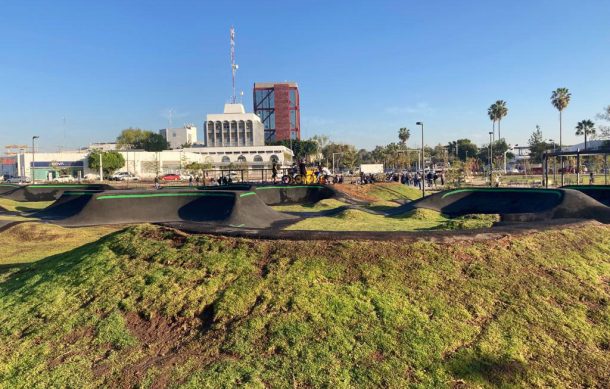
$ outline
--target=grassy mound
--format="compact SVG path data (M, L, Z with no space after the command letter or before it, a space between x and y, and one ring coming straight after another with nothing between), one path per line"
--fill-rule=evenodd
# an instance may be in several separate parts
M302 204L284 205L272 206L272 208L278 211L283 212L317 212L330 210L338 208L347 205L343 202L335 199L324 199L314 203Z
M353 209L347 209L333 216L311 217L288 226L286 230L316 230L339 231L407 231L430 230L447 230L481 228L489 228L500 219L498 215L471 215L454 218L449 218L436 211L425 209L417 209L400 215L389 217Z
M93 387L158 387L183 384L189 387L267 386L402 387L410 384L428 387L507 386L607 386L610 381L610 307L610 227L590 224L574 229L556 230L486 242L462 242L451 244L388 242L306 242L266 241L190 236L151 226L132 227L66 253L46 258L0 282L0 387Z
M0 280L8 276L10 272L16 270L25 263L36 261L55 254L63 253L90 242L97 240L101 237L117 230L115 227L108 226L90 227L75 229L69 229L50 224L34 223L21 223L8 228L0 233L0 240L2 249L0 253Z
M349 195L359 199L371 202L402 200L415 200L421 197L421 190L417 189L417 188L394 182L389 182L385 183L379 183L363 185L344 184L335 186L336 189Z
M4 209L8 211L17 212L27 212L36 211L47 207L55 201L47 201L25 202L21 202L6 198L0 198L0 209Z

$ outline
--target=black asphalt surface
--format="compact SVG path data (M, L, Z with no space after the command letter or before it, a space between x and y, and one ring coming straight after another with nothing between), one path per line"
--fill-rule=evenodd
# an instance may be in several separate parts
M100 191L113 189L111 186L103 184L63 184L60 183L56 184L24 185L25 186L6 184L0 184L0 197L11 199L17 201L51 201L59 199L65 191Z
M607 206L610 206L610 185L569 185L562 188L566 189L570 189L579 191L591 197L601 203Z
M410 233L406 232L339 232L317 231L285 231L283 228L307 217L328 216L353 208L387 216L394 216L419 208L432 209L453 217L479 213L500 214L504 222L513 222L510 227L501 227L508 230L516 228L521 229L519 222L526 222L541 225L545 223L571 222L575 219L588 219L610 224L610 208L587 194L585 190L566 188L552 189L500 188L462 188L440 192L386 211L375 211L361 207L362 203L339 194L329 187L318 185L265 185L236 184L225 186L203 187L166 187L161 190L106 190L98 185L60 186L53 185L22 187L16 189L23 198L48 198L60 195L52 205L45 209L29 215L45 221L68 227L107 224L157 223L193 232L212 233L252 237L286 239L389 239L401 236L449 237L454 240L456 235L473 236L487 236L485 231L443 231ZM313 203L327 198L338 198L349 203L345 206L328 211L305 213L283 213L273 210L269 205ZM596 196L603 200L609 188L597 188ZM14 194L14 188L4 193ZM501 231L494 227L494 233Z

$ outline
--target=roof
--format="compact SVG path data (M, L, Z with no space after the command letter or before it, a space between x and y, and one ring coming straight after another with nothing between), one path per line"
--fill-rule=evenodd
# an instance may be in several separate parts
M298 88L298 84L296 82L292 81L286 81L284 82L256 82L254 83L254 87L255 89L262 88L273 88L277 85L279 84L286 85L286 84L291 87L295 87Z

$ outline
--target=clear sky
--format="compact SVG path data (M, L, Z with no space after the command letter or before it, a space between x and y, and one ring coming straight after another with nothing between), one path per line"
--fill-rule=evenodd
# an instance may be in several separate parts
M483 144L491 127L485 111L497 99L507 100L509 111L501 130L509 143L524 144L537 123L547 138L558 139L558 114L549 101L552 89L568 87L573 99L564 114L564 143L581 141L573 133L576 121L591 118L610 102L610 1L520 0L501 2L479 1L147 1L49 1L7 0L0 2L0 145L30 143L32 135L39 135L42 148L50 151L65 143L69 148L114 139L121 130L130 126L153 130L166 127L169 108L175 109L174 124L195 123L201 129L206 113L219 113L231 94L229 55L229 26L236 28L238 74L237 88L244 91L247 111L252 111L252 84L258 81L297 81L301 95L302 137L319 134L367 148L397 140L397 128L407 126L416 134L415 121L424 121L428 145L466 137ZM418 135L408 143L419 144Z

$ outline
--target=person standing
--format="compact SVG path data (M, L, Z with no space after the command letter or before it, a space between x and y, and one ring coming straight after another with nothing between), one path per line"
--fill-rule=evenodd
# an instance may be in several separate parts
M191 174L189 177L189 187L192 187L193 185L193 178Z
M154 183L155 189L160 189L160 184L159 177L157 176L155 176Z
M272 163L272 175L273 183L275 184L277 179L278 173L278 165L276 161L274 160Z
M305 164L304 160L301 159L299 162L299 173L305 180L305 178L307 174L306 164Z

